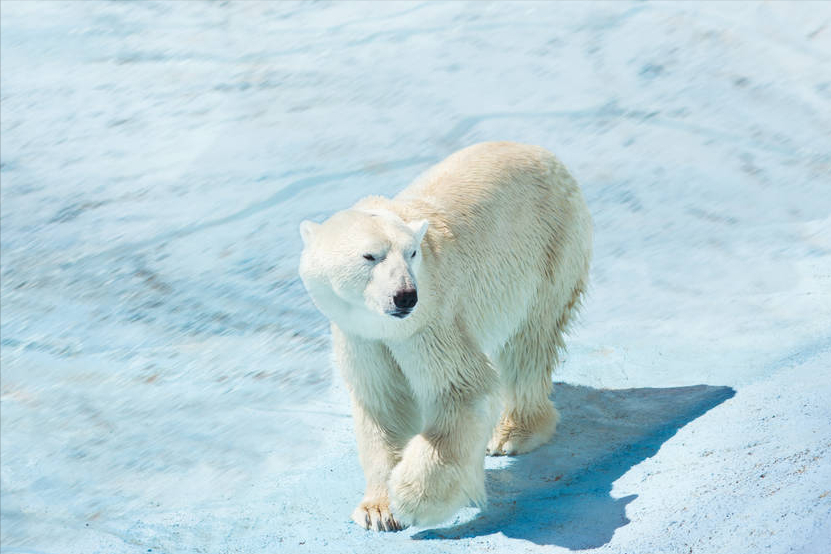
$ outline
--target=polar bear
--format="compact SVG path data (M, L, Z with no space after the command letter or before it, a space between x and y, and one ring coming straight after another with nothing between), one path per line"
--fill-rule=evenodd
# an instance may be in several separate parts
M300 228L304 246L298 273L317 308L330 319L335 359L350 389L359 455L366 479L366 493L351 518L368 529L396 530L408 525L430 525L442 522L465 504L485 505L484 455L511 455L527 452L550 440L560 417L550 399L552 369L563 346L563 333L585 290L591 254L592 221L579 187L561 163L541 147L504 142L478 144L459 151L431 169L392 199L372 195L320 224L304 221Z

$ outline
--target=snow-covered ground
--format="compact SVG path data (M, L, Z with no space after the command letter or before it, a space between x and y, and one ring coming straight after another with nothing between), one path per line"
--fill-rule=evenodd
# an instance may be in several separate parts
M1 338L0 539L3 554L478 552L823 553L831 549L831 3L450 3L62 2L3 1L0 5ZM368 533L348 521L363 487L343 385L331 366L326 322L313 308L296 275L302 218L320 219L369 193L393 194L431 164L473 142L499 139L541 144L558 154L581 183L595 219L596 239L590 296L572 336L554 397L564 417L556 440L530 456L487 460L489 508L465 510L445 526L386 534Z

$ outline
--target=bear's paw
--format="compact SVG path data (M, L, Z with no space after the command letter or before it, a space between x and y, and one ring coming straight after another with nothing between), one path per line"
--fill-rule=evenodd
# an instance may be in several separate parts
M423 526L437 524L447 520L460 508L471 501L482 506L485 502L484 485L476 469L466 468L459 464L443 459L429 442L420 435L416 435L405 450L400 463L394 468L389 481L389 489L392 508L398 520L406 524Z
M537 414L533 417L518 418L509 414L504 415L494 430L491 438L486 448L486 453L491 456L507 455L511 456L529 452L548 442L556 432L556 428L560 418L557 410L549 403Z
M397 531L402 529L406 526L401 524L393 515L390 509L389 502L386 498L381 499L371 499L362 501L354 511L352 515L352 520L360 526L368 530L383 531Z

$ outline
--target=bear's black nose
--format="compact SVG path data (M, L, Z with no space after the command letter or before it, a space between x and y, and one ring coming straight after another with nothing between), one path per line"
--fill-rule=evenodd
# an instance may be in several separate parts
M393 298L394 305L399 309L404 310L408 310L412 308L416 305L418 297L415 289L408 290L403 290L396 293Z

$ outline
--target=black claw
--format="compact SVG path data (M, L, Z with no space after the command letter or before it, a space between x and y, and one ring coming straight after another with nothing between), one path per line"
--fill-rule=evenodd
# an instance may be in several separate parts
M380 513L381 512L376 509L377 514L376 525L375 527L376 531L380 531L384 530L383 527L383 521Z

